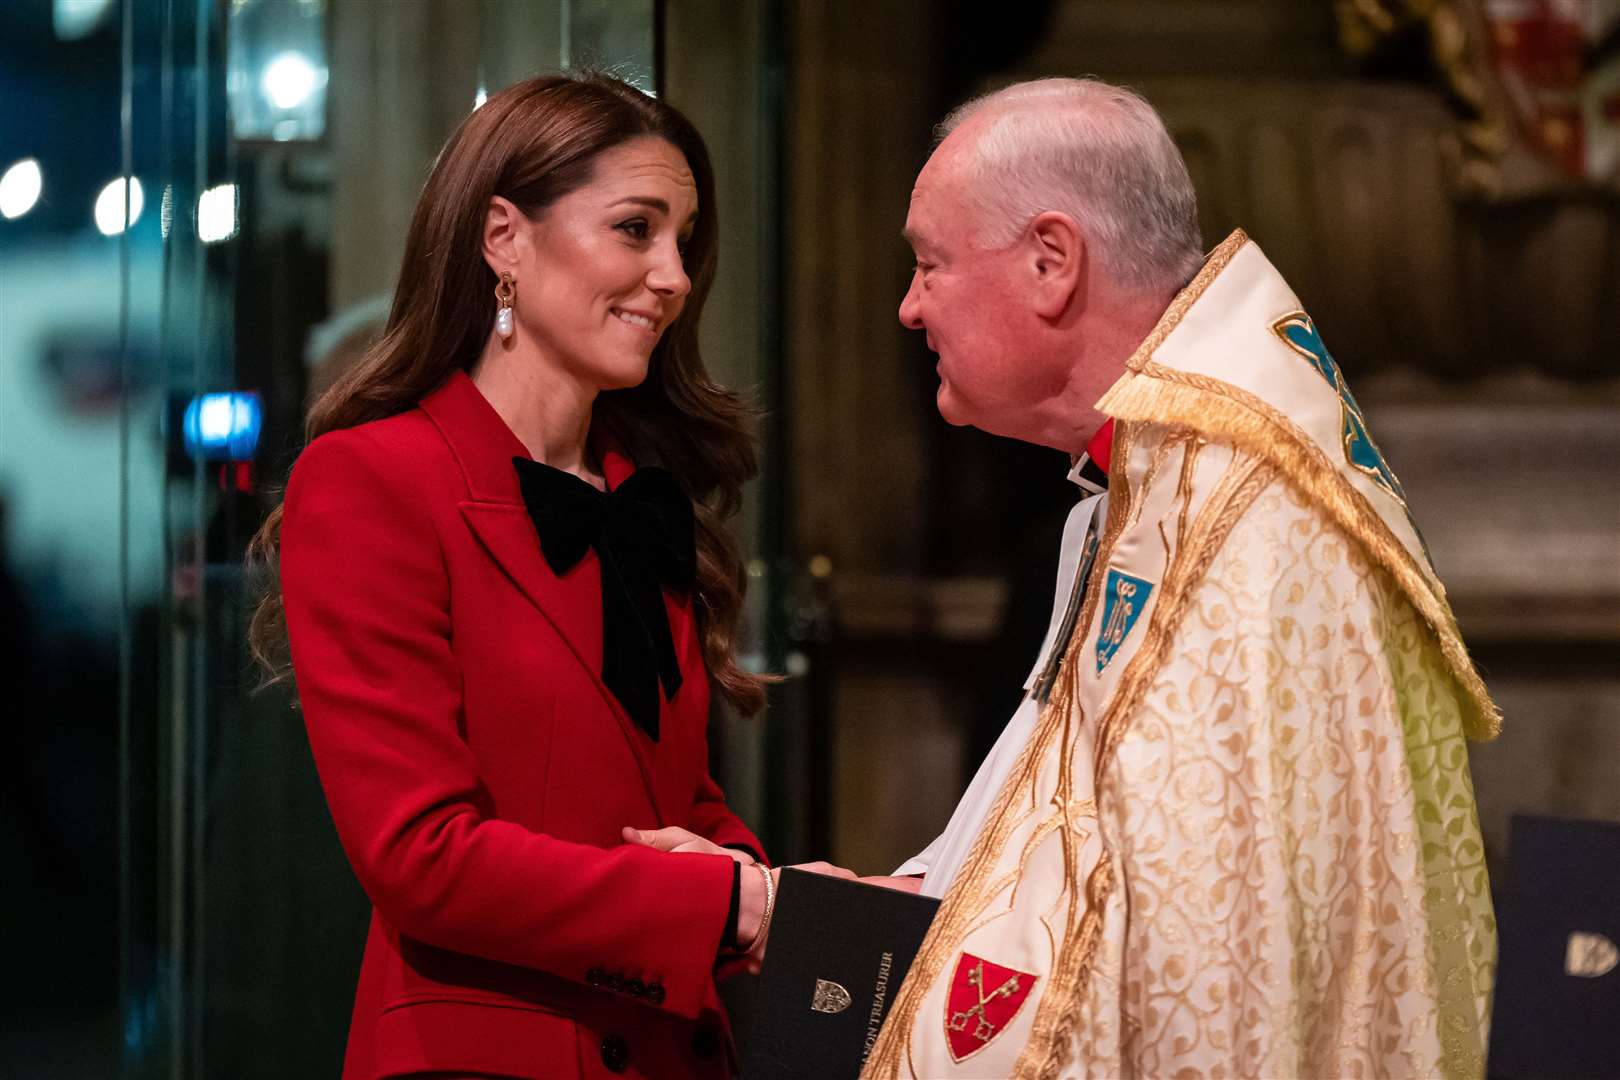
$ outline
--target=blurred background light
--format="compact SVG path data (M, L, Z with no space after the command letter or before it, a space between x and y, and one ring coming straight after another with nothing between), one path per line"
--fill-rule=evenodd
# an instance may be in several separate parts
M259 394L251 392L227 392L200 395L191 400L184 413L183 434L186 452L194 459L217 461L248 461L254 456L262 425L262 408Z
M35 206L42 192L42 172L38 161L33 158L26 158L12 164L0 178L0 215L9 220L13 220L25 214Z
M276 108L287 110L296 109L307 101L317 87L321 77L307 57L297 52L287 52L279 55L268 64L262 77L262 85L265 95Z
M138 178L128 178L128 199L126 220L125 178L118 178L108 183L97 197L94 207L94 218L96 226L103 235L114 237L138 221L144 207L143 189Z
M227 13L226 91L233 134L241 141L315 141L323 137L326 125L326 100L330 74L327 59L326 7L325 0L231 0Z
M235 184L223 184L206 189L199 197L197 209L197 237L205 244L217 243L230 238L238 232L237 209L237 188Z
M97 30L113 7L112 0L52 0L52 25L56 37L63 41L79 40L88 36Z

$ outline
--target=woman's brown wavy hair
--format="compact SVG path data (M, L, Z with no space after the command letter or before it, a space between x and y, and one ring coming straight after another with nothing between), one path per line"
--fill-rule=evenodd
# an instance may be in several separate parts
M496 310L495 277L482 256L482 232L491 198L500 195L536 218L558 198L590 182L598 155L631 139L652 134L682 151L696 181L700 212L683 258L692 287L682 312L653 350L647 379L636 388L601 393L592 417L637 463L659 462L675 475L695 502L697 525L697 573L692 596L712 685L736 710L750 715L763 705L766 679L740 670L733 654L745 580L739 548L724 520L737 511L742 484L757 473L750 406L712 380L701 361L698 340L699 318L715 273L717 238L713 171L705 143L679 111L610 76L593 73L532 78L496 93L464 120L441 150L416 207L385 332L377 344L312 404L306 421L305 439L409 411L457 369L470 370L489 338ZM291 672L277 565L282 506L277 504L250 544L248 559L267 570L270 580L250 622L251 653L275 682Z

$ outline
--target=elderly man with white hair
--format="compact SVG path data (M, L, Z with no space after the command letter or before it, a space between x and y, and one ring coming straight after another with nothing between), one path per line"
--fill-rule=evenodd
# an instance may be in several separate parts
M1496 935L1463 738L1491 738L1501 721L1471 663L1398 483L1310 315L1257 246L1240 231L1202 255L1194 193L1181 157L1153 108L1133 93L1091 80L1050 79L1011 87L957 109L915 184L905 231L917 262L899 317L938 353L938 407L947 421L1071 452L1081 499L1063 536L1052 625L1021 704L939 839L897 872L943 903L866 1065L866 1077L1480 1076Z

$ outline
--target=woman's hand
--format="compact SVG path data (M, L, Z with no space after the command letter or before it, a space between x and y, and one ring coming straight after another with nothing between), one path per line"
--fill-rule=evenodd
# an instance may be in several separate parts
M694 853L726 855L745 866L753 864L755 860L748 852L737 849L722 847L683 828L670 827L654 830L641 830L626 826L622 830L622 836L626 843L634 843L673 853Z
M747 954L749 961L748 970L756 975L761 968L770 931L770 924L762 925L765 913L766 895L763 877L758 870L743 869L739 902L738 935L737 948ZM790 867L801 871L852 880L856 879L855 872L819 861ZM780 883L780 867L770 871L773 886L771 895L776 896Z

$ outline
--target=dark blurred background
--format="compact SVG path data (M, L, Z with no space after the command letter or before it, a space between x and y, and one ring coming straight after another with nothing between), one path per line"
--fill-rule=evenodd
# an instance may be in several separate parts
M0 989L0 1076L336 1076L367 907L338 850L288 690L260 690L245 657L245 549L298 450L304 403L368 345L384 317L411 207L437 146L482 96L533 72L589 65L610 69L686 109L707 136L719 173L723 258L704 328L709 365L766 407L764 471L739 522L750 557L749 662L788 675L761 721L714 717L716 771L779 862L823 856L866 873L884 872L933 838L1011 709L1048 619L1059 529L1074 496L1061 454L946 427L934 411L932 362L893 316L911 265L898 229L934 123L961 99L1023 77L1092 74L1138 87L1160 108L1193 168L1209 246L1241 224L1283 270L1323 330L1409 493L1464 631L1507 718L1504 736L1472 752L1480 811L1498 882L1511 812L1620 818L1620 0L782 0L8 0L0 9L0 625L18 704L5 727L16 771L0 788L0 921L9 942Z

